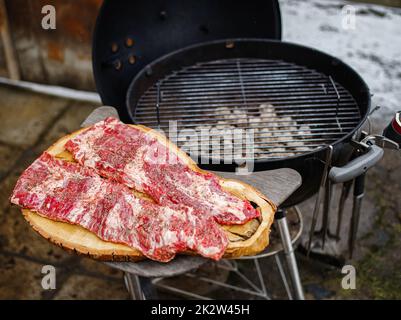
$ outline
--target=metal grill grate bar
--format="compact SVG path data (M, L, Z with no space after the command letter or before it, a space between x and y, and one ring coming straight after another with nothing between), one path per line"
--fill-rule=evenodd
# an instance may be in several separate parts
M344 134L340 132L330 131L325 132L320 129L310 129L310 133L306 133L302 134L303 139L302 140L303 142L307 141L307 137L315 137L318 135L315 133L319 133L319 137L328 136L341 136ZM196 130L197 134L191 134L189 131L185 132L185 136L189 138L194 137L198 137L200 138L207 137L211 138L216 137L223 137L226 135L223 133L218 133L210 132L209 131L207 135L202 135L202 131ZM299 130L293 131L295 130L280 130L280 138L293 137L298 135ZM255 134L255 139L266 137L272 137L267 134L260 133L256 133L258 134ZM350 129L353 127L351 126L349 127L345 127L342 129ZM317 131L322 131L320 132ZM290 133L295 133L293 134Z
M264 118L271 116L275 121L282 122L288 122L288 120L280 120L280 116L292 115L294 119L301 119L303 116L308 118L312 116L314 117L323 115L336 117L342 115L342 117L337 118L346 118L347 116L351 117L356 118L355 113L351 111L337 112L327 112L307 113L302 111L298 112L294 110L290 111L283 111L279 113L271 114L264 114ZM180 121L197 121L212 120L219 121L228 120L225 118L221 118L212 113L205 113L200 115L202 117L195 118L190 115L182 115ZM237 122L233 124L239 123L238 124L250 122L257 117L260 116L258 112L248 112L247 114L249 119L245 122ZM145 116L141 115L140 120L153 119L154 117L153 115L149 116ZM168 114L164 114L164 115L159 118L168 120L172 118ZM256 117L254 118L249 118L250 117Z
M319 100L313 101L312 97L289 97L285 99L279 99L272 97L255 98L251 96L247 102L255 104L260 104L264 103L268 99L269 103L276 105L276 104L283 105L294 105L305 103L313 104L313 102L317 104L333 102L334 98L325 98L322 96ZM206 107L205 103L209 104L206 97L204 101L198 100L192 100L176 102L172 101L170 102L166 102L162 101L164 106L160 109L168 109L170 106L174 109L179 109L173 105L181 106L185 109L190 106L202 106L202 105ZM212 99L215 105L219 107L224 106L238 106L238 104L242 102L239 99L233 96L229 103L228 100ZM354 100L343 98L340 100L351 104ZM150 103L146 103L142 105L145 107L153 107L156 105ZM342 104L339 105L342 106Z
M317 122L324 120L333 120L333 118L319 118L315 119L308 119L307 124L311 126L319 125L322 126L326 126L335 123L335 119L331 122ZM228 122L223 125L230 126L239 126L239 128L248 129L256 128L253 126L247 126L245 122L237 121ZM195 127L203 125L209 125L213 126L220 125L216 123L212 123L206 124L203 120L202 122L192 123L185 123L185 127L188 128ZM265 128L271 128L277 130L281 132L282 131L277 128L281 126L272 125L270 126L261 124L263 125L258 129ZM152 126L157 125L157 121L152 122L145 123ZM178 124L182 126L184 121L179 119ZM269 124L274 124L278 122L277 120L273 122L263 122ZM358 118L354 117L355 118L346 118L345 120L355 120ZM358 123L358 121L349 121L349 123ZM290 125L282 126L285 127L293 127ZM289 121L280 120L280 122L287 122ZM303 124L304 123L299 123L298 126ZM160 127L163 128L162 122ZM165 126L169 126L166 123ZM338 119L343 120L345 119ZM224 124L219 124L222 125Z
M316 111L329 111L335 109L336 104L297 104L295 109L293 104L282 104L280 105L275 105L274 108L276 110L276 114L282 112L301 112L309 110ZM203 108L198 108L189 106L186 108L163 108L163 114L175 113L180 110L189 111L197 113L211 112L216 110L216 108L222 106L218 104L209 104ZM340 106L338 111L346 110L358 113L358 109L356 108L354 103L343 103L341 108ZM147 114L154 114L154 107L144 107L140 110L137 110L136 116L140 117ZM249 113L259 107L259 104L253 104L241 109ZM223 106L230 108L233 107L237 107L238 104L227 104ZM234 110L235 108L231 109Z
M269 98L270 101L276 97L285 97L286 100L295 99L308 99L312 100L323 99L335 99L337 95L332 95L316 92L293 92L286 94L283 92L278 92L274 93L258 91L259 92L247 91L250 96L257 94L259 99L261 98L264 99ZM188 100L190 101L196 99L199 101L216 100L220 101L225 98L229 100L233 100L233 95L229 93L222 92L218 93L208 94L207 96L199 94L190 94L174 95L168 96L162 92L162 96L163 102L167 105L169 105L169 102L175 103L178 99L184 102ZM344 98L345 101L350 101L350 98ZM234 100L240 100L238 98ZM150 100L144 100L145 102Z
M286 87L305 89L309 87L323 89L328 87L325 79L320 76L312 75L301 75L296 77L260 77L246 78L247 82L243 85L249 88L255 87L258 88L273 88L271 89L288 88ZM237 79L221 79L214 81L204 81L200 80L196 81L184 81L181 83L171 83L163 85L163 89L166 93L170 90L184 90L188 89L201 90L207 90L220 88L221 89L226 89L237 88L239 83ZM153 88L148 92L150 93L154 92Z
M325 86L323 86L324 83L311 84L303 86L291 84L284 86L283 84L277 85L267 85L265 84L261 85L257 83L253 84L247 84L243 87L246 88L248 93L258 93L262 92L267 93L288 93L288 89L290 88L292 92L290 93L296 93L298 92L316 94L327 94L327 90ZM202 93L207 93L211 92L215 94L218 93L230 93L237 92L238 88L238 84L228 84L224 85L220 84L218 85L208 86L204 86L200 88L196 86L188 87L180 86L180 95L191 94L192 96L196 96ZM171 94L175 96L177 95L176 89L166 89L164 86L162 93L164 97L171 95ZM346 93L346 90L340 90L339 93ZM219 88L218 92L215 88ZM153 94L153 90L149 92Z

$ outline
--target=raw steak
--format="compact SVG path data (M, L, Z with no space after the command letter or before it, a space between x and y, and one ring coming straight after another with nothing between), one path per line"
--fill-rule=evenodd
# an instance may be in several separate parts
M158 203L163 204L171 203L178 204L183 204L192 208L203 211L206 215L212 214L217 222L221 224L242 224L261 215L248 201L240 199L223 190L219 183L218 177L210 173L204 174L193 171L184 160L180 159L172 151L153 136L133 127L126 125L114 118L107 118L86 130L67 142L66 149L71 152L76 160L84 166L94 168L100 175L122 183L141 192L148 194Z
M161 206L135 196L130 189L123 185L110 180L103 179L91 168L83 167L78 164L55 159L49 153L45 153L34 162L20 177L11 196L11 202L24 208L32 210L49 219L80 225L94 233L104 240L116 243L122 243L139 250L150 259L166 262L172 259L176 253L191 249L206 257L217 259L221 258L228 243L226 236L212 218L198 213L196 209L180 205L170 204Z

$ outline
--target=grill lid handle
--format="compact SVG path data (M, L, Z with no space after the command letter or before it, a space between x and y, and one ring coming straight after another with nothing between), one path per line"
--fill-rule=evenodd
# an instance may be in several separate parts
M348 181L357 177L364 173L373 166L383 157L384 151L381 147L375 145L371 145L366 153L354 159L342 167L332 167L329 173L329 177L334 183L338 183Z

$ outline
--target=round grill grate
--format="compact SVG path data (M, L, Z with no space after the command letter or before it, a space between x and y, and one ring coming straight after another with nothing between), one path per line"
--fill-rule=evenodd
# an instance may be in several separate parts
M135 107L135 122L154 128L159 127L168 133L170 120L176 121L178 134L176 143L186 151L195 155L200 154L215 158L230 158L275 159L299 155L332 143L340 139L355 128L361 120L359 109L351 94L344 88L330 77L311 69L279 60L267 60L244 58L236 58L199 63L179 70L161 80L143 94Z

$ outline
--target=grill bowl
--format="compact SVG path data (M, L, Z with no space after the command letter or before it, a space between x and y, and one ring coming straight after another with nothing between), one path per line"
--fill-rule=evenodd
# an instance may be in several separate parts
M159 108L160 127L165 128L168 120L178 120L178 130L185 128L192 128L198 125L209 125L217 121L212 108L227 107L246 111L248 115L261 116L256 109L261 103L271 103L281 118L290 115L296 122L299 127L306 124L311 128L309 138L303 137L303 143L309 147L302 151L295 151L289 147L278 156L271 145L262 146L263 151L254 159L254 170L257 171L288 167L295 169L302 175L303 184L286 202L283 206L289 206L300 202L315 193L318 187L323 168L322 158L328 145L332 145L334 149L332 161L334 165L343 165L348 161L352 148L348 143L366 119L370 106L370 96L368 87L358 74L350 67L338 59L316 50L302 46L279 41L251 39L233 39L199 44L181 49L164 56L147 65L132 81L127 93L126 102L129 115L134 122L154 127L158 127L157 104ZM197 155L198 162L203 169L222 171L234 171L239 166L235 163L224 163L223 159L216 159L209 155ZM294 135L294 129L282 128L282 134ZM241 126L241 119L232 119L233 125ZM267 121L261 126L269 126L276 121Z

